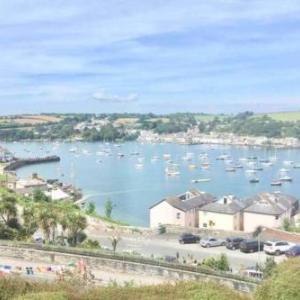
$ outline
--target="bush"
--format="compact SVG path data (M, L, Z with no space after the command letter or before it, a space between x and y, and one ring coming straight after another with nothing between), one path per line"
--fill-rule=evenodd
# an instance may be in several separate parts
M255 296L255 300L264 300L268 299L277 300L300 300L300 288L299 290L300 283L300 258L291 258L286 261L280 264L276 267L274 269L271 276L266 280L262 284L258 289Z

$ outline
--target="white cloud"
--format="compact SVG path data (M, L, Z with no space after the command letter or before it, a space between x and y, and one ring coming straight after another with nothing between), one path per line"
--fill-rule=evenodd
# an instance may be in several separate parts
M127 95L122 95L108 94L102 91L101 91L93 94L92 97L96 100L103 102L114 102L118 103L127 102L134 102L138 100L138 95L134 93L131 93Z

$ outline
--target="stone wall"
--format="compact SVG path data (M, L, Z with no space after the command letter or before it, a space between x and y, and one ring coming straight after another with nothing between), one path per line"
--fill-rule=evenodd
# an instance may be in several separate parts
M256 283L242 281L230 278L204 274L193 272L174 269L160 266L156 266L113 259L99 257L95 257L83 255L68 254L49 251L0 245L1 256L21 259L27 262L37 262L51 264L67 264L71 262L77 262L82 259L84 259L89 267L93 270L103 268L104 266L113 269L126 273L134 273L143 276L143 274L158 276L162 276L171 280L185 280L206 281L213 280L228 286L239 291L248 293L254 291L257 285Z

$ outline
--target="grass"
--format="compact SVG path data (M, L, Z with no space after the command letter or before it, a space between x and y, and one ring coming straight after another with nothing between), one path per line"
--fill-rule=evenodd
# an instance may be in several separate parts
M127 300L135 299L152 300L166 300L170 299L187 300L227 300L231 299L238 300L252 300L249 296L234 291L222 285L211 282L181 282L174 284L165 284L153 286L136 287L132 284L123 286L114 285L106 287L86 287L83 282L64 282L60 283L56 282L52 283L27 281L20 278L8 277L0 279L0 300L30 300L34 299L43 300L50 300L54 299L59 300Z
M223 119L224 117L224 115L206 114L199 114L195 116L196 120L198 121L207 122L211 121L215 118L218 117L219 119Z
M279 121L288 122L286 121L293 122L300 121L300 111L296 112L283 112L271 113L265 114L277 121ZM258 115L256 116L260 116L262 115Z

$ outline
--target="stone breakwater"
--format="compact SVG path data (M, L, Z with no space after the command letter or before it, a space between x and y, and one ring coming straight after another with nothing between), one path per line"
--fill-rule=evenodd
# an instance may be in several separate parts
M60 157L55 155L53 156L42 157L32 158L27 158L25 159L17 158L9 162L5 167L5 171L14 171L21 167L34 164L49 163L54 162L58 162L60 161Z

